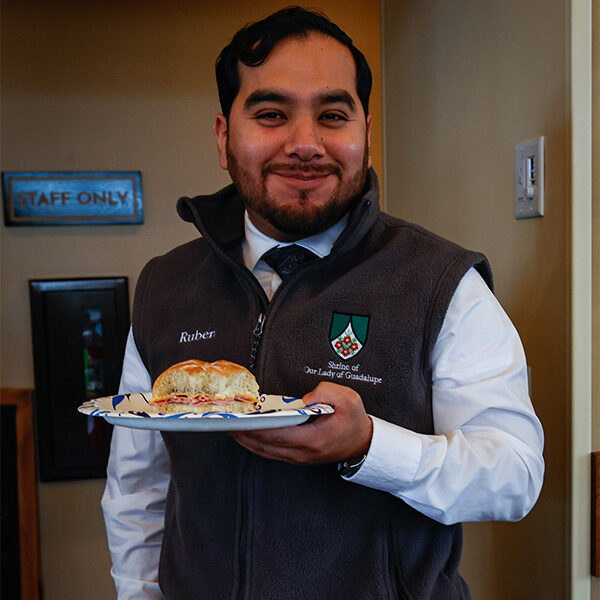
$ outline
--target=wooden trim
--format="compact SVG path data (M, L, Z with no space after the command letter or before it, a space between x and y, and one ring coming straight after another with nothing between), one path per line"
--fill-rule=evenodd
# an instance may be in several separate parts
M592 510L591 539L591 569L593 577L600 577L600 452L592 452L592 493L591 506Z
M21 600L39 600L41 587L38 506L37 482L35 464L35 455L33 421L33 389L23 389L1 388L0 393L0 405L16 405L16 422L18 485L20 552L21 586Z
M569 504L569 541L567 553L568 583L566 598L582 599L591 597L590 552L590 512L591 484L589 458L592 451L592 329L593 325L592 298L592 126L592 2L588 0L569 0L567 10L570 34L567 43L570 50L567 87L570 98L568 109L568 134L570 138L570 300L570 431Z

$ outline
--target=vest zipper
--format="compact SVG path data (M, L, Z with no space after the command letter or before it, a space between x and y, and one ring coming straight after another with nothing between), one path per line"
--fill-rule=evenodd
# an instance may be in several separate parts
M248 551L248 543L247 538L248 534L250 505L250 487L249 472L253 458L252 454L248 453L242 465L241 496L241 509L239 531L239 579L238 577L239 587L236 596L236 600L242 600L245 596L248 577L248 560L246 556ZM266 319L266 315L261 312L259 314L257 322L253 331L253 339L250 358L249 370L253 373L255 372L257 358Z
M233 597L236 600L241 600L244 598L247 581L247 558L248 546L247 542L248 530L248 523L250 510L249 501L249 472L252 455L248 452L242 464L242 469L240 495L240 507L238 548L239 556L238 569L238 588Z
M256 364L256 360L258 355L258 351L262 337L266 317L264 313L260 313L255 328L253 332L253 342L251 350L250 363L249 370L253 373L255 372Z

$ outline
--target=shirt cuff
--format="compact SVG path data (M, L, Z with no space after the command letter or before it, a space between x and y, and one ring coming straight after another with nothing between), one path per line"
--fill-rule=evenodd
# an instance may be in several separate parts
M357 472L353 475L343 479L371 488L393 493L397 493L410 485L416 476L422 453L422 443L419 434L370 415L373 425L373 433L370 447L365 461Z

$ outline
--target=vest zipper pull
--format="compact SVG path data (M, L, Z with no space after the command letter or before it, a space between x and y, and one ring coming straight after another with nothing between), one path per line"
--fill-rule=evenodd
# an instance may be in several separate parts
M256 366L256 361L259 348L263 332L264 326L266 320L266 316L262 313L260 313L255 328L253 332L254 337L251 351L250 364L249 369L253 374Z
M260 338L262 334L266 318L264 314L260 312L256 326L254 330L254 335Z

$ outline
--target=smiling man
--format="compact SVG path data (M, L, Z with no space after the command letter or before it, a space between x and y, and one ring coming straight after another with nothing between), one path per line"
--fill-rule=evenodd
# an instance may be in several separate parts
M323 600L468 599L470 590L458 573L462 542L460 521L521 519L538 498L543 476L543 433L528 396L525 359L519 337L491 291L491 273L485 257L379 211L378 182L369 159L371 74L365 59L346 34L321 14L292 6L240 30L218 58L216 72L222 111L214 126L221 167L228 170L234 183L213 195L180 199L177 210L184 220L194 223L203 236L149 262L139 277L120 393L150 389L153 380L171 364L191 358L234 361L254 371L262 392L294 396L331 405L336 412L295 427L228 433L176 433L115 428L103 505L119 599L212 599L283 600L306 598ZM182 342L182 332L211 332Z

